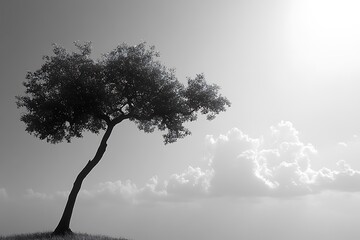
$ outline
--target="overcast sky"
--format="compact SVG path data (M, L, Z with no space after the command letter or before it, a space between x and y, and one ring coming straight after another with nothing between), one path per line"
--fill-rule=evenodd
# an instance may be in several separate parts
M49 144L28 134L23 123L19 120L22 110L16 108L15 96L24 93L23 83L27 71L34 71L42 65L42 55L51 54L51 43L57 43L70 50L74 49L73 41L92 41L94 59L123 43L135 44L144 41L156 47L164 64L177 69L176 74L181 82L200 73L204 73L207 81L221 86L221 91L232 103L232 107L210 122L201 116L196 123L187 124L193 134L173 144L164 146L161 132L146 134L140 131L129 121L117 126L111 137L104 157L85 180L74 210L71 227L74 231L126 237L138 240L222 239L273 240L322 239L357 239L360 233L358 225L360 218L360 113L358 105L360 101L360 2L348 0L329 0L179 1L95 1L1 0L0 5L0 81L0 109L0 235L53 230L61 216L68 193L77 174L94 155L102 135L87 134L71 143Z

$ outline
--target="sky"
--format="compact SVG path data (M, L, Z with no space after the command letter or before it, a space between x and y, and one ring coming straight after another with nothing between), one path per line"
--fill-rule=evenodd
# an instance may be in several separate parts
M57 224L76 175L94 155L102 135L84 134L83 138L54 145L29 135L20 119L23 109L16 109L15 96L24 93L23 83L27 71L34 71L42 65L42 55L51 55L52 42L74 51L74 41L92 41L94 60L124 42L135 45L143 41L155 46L161 55L160 60L166 66L175 68L179 81L186 83L187 78L203 72L208 82L221 86L221 93L232 102L232 106L211 122L200 116L198 121L186 125L193 134L172 144L164 145L161 131L148 134L139 131L132 122L122 122L112 133L105 156L85 180L75 206L71 226L73 231L101 234L139 240L220 239L293 239L355 239L360 233L357 223L360 219L360 115L356 105L360 100L360 44L360 2L353 0L322 0L164 1L108 1L78 0L74 1L34 0L1 0L0 5L0 85L0 235L54 230Z

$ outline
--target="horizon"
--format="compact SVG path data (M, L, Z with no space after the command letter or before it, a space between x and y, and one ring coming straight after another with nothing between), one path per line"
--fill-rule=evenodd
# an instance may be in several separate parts
M94 155L104 131L98 135L85 133L83 138L73 139L71 143L50 144L28 134L19 118L23 109L16 109L15 97L24 93L23 83L27 71L34 71L42 66L42 55L51 55L52 43L57 43L70 51L75 49L73 41L92 42L92 58L96 59L125 42L133 46L144 41L160 52L160 62L170 68L175 68L178 80L185 84L187 79L203 73L207 81L221 86L220 93L231 101L233 105L210 122L200 115L197 121L186 124L192 134L171 144L164 145L160 130L147 135L138 130L135 124L126 121L115 127L103 158L84 181L75 206L71 224L72 231L142 240L218 239L222 238L258 240L265 239L283 240L318 239L355 239L360 233L356 223L360 220L360 131L359 127L360 115L355 103L360 102L360 69L360 29L359 3L352 0L314 0L298 1L294 0L216 1L85 1L4 0L0 2L1 56L1 115L0 162L0 236L54 230L60 218L69 192L78 173Z

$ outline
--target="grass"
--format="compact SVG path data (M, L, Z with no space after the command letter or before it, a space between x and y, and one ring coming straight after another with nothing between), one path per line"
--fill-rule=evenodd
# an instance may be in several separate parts
M60 236L51 236L51 232L42 232L38 233L28 234L13 235L5 237L0 236L0 240L128 240L124 238L114 238L106 236L100 235L93 235L82 233L75 233L70 235Z

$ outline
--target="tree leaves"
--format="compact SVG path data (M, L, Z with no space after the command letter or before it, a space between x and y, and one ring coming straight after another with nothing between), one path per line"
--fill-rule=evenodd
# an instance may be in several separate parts
M26 129L29 133L53 143L60 142L64 140L70 141L73 137L82 137L82 131L89 131L97 133L108 125L115 125L126 119L133 121L137 124L140 130L151 132L157 129L163 131L168 129L168 133L163 135L165 143L171 143L190 134L190 131L182 125L187 121L194 121L197 117L197 112L207 115L207 119L212 120L218 112L225 111L226 106L230 106L230 101L218 94L219 86L206 84L204 74L199 74L193 79L189 79L187 88L177 80L173 69L168 69L157 60L159 54L154 47L147 47L145 42L132 47L123 43L109 53L104 55L102 59L95 61L90 58L91 50L91 42L81 44L76 41L75 45L80 52L68 53L65 49L57 45L53 45L53 56L45 56L43 65L36 71L27 73L24 85L26 89L25 96L17 96L17 106L26 108L26 112L21 116L21 120L27 125Z

